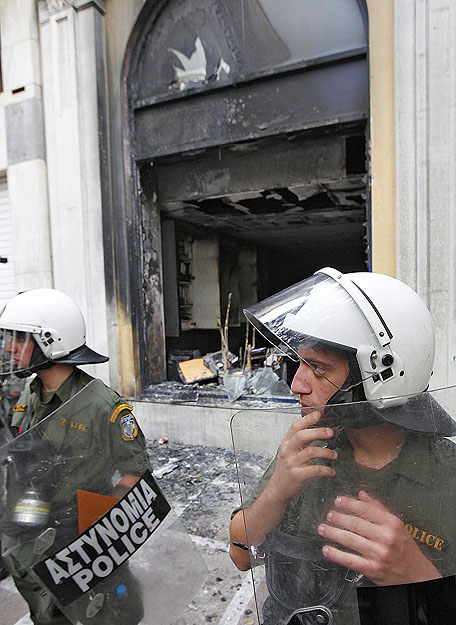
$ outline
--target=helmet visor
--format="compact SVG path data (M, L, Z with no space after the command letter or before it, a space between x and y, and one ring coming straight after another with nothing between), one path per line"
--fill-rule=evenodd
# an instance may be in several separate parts
M266 339L294 361L301 361L313 369L316 374L330 382L338 390L347 391L360 384L367 379L374 376L375 372L358 372L341 381L338 367L327 366L329 360L335 361L334 354L353 362L359 347L364 346L377 346L378 342L373 330L358 306L353 299L337 281L326 275L318 274L292 286L244 311L247 318L252 324Z
M26 371L32 366L42 364L47 360L33 339L33 335L29 332L25 331L0 329L0 375L5 376Z

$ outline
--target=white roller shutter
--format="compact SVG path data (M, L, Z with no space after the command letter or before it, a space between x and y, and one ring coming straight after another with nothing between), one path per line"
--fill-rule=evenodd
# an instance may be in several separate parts
M12 225L9 198L6 178L0 176L0 257L7 257L8 263L0 263L0 303L1 307L12 297L16 294L15 278L14 269Z

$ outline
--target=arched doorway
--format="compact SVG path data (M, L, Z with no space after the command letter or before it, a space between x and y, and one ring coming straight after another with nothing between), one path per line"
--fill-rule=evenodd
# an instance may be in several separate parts
M354 0L288 0L279 4L273 0L171 0L163 4L150 0L138 21L137 36L128 78L132 165L136 206L135 225L131 232L139 258L137 277L138 318L143 386L172 376L173 355L189 350L213 351L219 348L218 316L223 318L230 292L231 350L235 352L244 340L242 308L308 275L326 264L345 270L361 270L367 265L369 232L367 135L368 103L367 18L364 2Z

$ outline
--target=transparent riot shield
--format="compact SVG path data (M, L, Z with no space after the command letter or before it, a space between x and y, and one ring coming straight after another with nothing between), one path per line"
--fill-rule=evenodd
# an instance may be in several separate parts
M207 574L205 565L173 511L150 470L146 470L133 487L119 498L110 495L111 490L119 481L126 463L125 457L117 459L110 450L108 423L95 432L87 427L84 415L107 394L103 383L95 379L67 402L32 428L0 447L1 486L0 523L2 551L14 568L26 570L54 596L57 605L72 623L86 625L168 625L174 621L200 588ZM126 437L136 425L125 423L124 430ZM89 444L88 436L98 436L97 445Z
M456 434L456 386L413 396L390 398L373 403L359 402L303 409L277 410L260 409L240 411L233 416L231 425L240 489L244 535L234 546L249 552L255 595L258 623L265 625L359 625L358 599L389 587L431 580L456 574L456 443L450 438ZM319 411L320 419L315 421L315 411Z

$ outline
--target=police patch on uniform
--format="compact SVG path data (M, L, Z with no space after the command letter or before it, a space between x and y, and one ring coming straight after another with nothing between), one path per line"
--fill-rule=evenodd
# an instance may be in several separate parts
M127 415L123 416L120 420L120 425L122 433L122 438L127 441L132 440L138 435L138 426L134 417L132 413L128 413Z
M407 531L415 540L415 541L420 543L425 544L439 551L446 551L447 545L447 540L429 532L425 529L421 529L411 524L404 524Z
M27 406L27 404L16 404L13 408L13 412L23 412L26 410Z
M117 417L121 412L126 410L130 413L133 407L129 404L123 403L116 407L116 408L113 412L110 418L110 423L115 423Z

